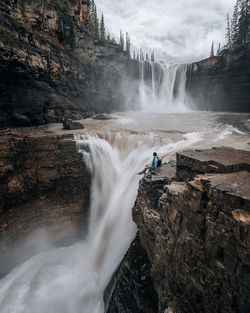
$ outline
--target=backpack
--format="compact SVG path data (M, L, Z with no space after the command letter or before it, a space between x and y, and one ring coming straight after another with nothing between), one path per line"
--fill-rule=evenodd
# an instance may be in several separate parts
M162 165L162 160L159 156L158 159L157 167L161 167Z

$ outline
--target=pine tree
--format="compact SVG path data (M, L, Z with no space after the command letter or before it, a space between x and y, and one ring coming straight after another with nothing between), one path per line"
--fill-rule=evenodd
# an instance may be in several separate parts
M154 62L155 61L154 50L151 54L151 62Z
M102 15L100 25L100 39L101 41L105 41L106 37L106 33L105 28L104 17L102 13Z
M129 55L130 55L131 45L130 37L128 32L126 32L126 50Z
M232 45L231 36L231 25L230 21L229 14L227 14L227 20L226 35L226 47L229 49L231 49Z
M236 4L234 8L234 11L233 16L231 20L231 43L232 47L236 47L237 43L238 29L238 23L239 13L239 9L240 1L242 0L237 0Z
M138 62L140 59L139 53L137 51L137 57L136 58Z
M239 47L245 45L247 42L249 37L250 19L250 7L249 9L250 4L250 0L239 0L239 8L238 27L238 32L236 42L236 47Z
M144 54L142 48L140 50L140 60L143 61L144 61Z
M124 51L124 36L122 32L122 30L120 30L120 45Z
M214 57L214 42L212 42L211 48L210 57Z
M111 43L111 37L109 33L108 34L106 40L108 43Z
M216 52L217 56L220 54L221 48L221 43L219 43L217 50L217 54Z

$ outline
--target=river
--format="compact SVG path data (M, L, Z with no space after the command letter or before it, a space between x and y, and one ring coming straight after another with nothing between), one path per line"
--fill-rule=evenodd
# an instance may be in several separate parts
M75 137L77 150L82 153L84 161L92 174L90 216L87 238L71 246L59 248L49 248L28 259L14 269L10 273L0 280L0 303L1 313L103 313L103 292L110 278L122 259L136 233L136 227L131 218L131 209L136 198L138 185L140 177L136 174L152 159L152 154L155 150L162 156L165 163L174 158L176 151L193 148L197 149L223 145L243 149L250 149L250 139L249 134L250 122L248 114L238 114L203 112L170 113L136 112L128 112L108 115L109 120L100 120L90 119L84 120L85 130L77 132ZM48 127L51 132L63 132L57 123Z

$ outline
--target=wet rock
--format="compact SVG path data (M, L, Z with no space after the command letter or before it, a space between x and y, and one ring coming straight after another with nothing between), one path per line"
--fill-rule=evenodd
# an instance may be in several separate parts
M193 63L188 72L189 81L188 82L190 99L190 103L196 103L199 109L218 111L225 112L223 111L249 112L250 84L250 43L233 51L230 51L226 49L221 52L220 55L197 62Z
M98 114L100 115L95 115L93 118L93 119L98 120L109 120L114 119L114 117L103 114Z
M17 134L13 135L11 133L0 135L0 241L6 241L12 243L21 240L38 228L45 228L48 232L52 234L56 241L60 241L74 239L82 232L82 224L87 220L90 191L90 176L89 172L86 168L81 155L76 150L75 142L72 135L39 135Z
M73 122L72 119L65 118L67 119L64 119L63 123L64 129L71 130L84 129L84 125L78 122Z
M217 148L202 150L191 150L177 153L177 167L178 177L180 180L193 179L197 174L206 173L226 173L244 170L250 171L250 151L240 150L235 149L226 147L215 147Z
M158 296L158 309L154 312L177 312L187 313L194 312L225 313L246 312L250 310L249 276L250 270L250 226L249 222L250 210L250 183L249 152L226 148L216 148L216 149L188 151L177 154L176 176L171 167L163 167L151 178L146 175L140 182L137 199L132 211L134 220L138 227L139 238L142 247L146 252L150 266L150 273L145 274L146 278L150 278ZM116 305L116 312L123 312L119 304L119 299L123 300L125 295L119 287L114 287L111 294L111 299ZM114 276L123 283L121 267ZM130 285L136 282L136 278L131 277ZM127 255L121 264L128 264ZM140 256L142 250L138 249L136 255ZM115 296L119 290L119 298ZM146 308L143 312L149 312ZM114 284L119 285L119 281Z
M119 312L128 313L140 313L144 312L153 313L157 312L158 300L157 294L153 286L153 282L150 276L150 269L151 265L145 250L141 245L138 235L132 243L124 259L116 273L107 287L104 295L105 303L105 313L115 313Z

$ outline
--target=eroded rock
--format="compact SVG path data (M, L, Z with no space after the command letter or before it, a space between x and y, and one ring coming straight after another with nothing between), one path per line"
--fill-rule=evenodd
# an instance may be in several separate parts
M177 155L177 171L175 177L170 167L165 165L151 178L146 176L141 180L136 201L133 210L133 220L137 223L141 245L145 250L152 269L147 274L150 278L158 296L158 309L154 312L178 312L187 313L194 312L225 313L248 312L250 308L250 226L249 222L250 206L250 189L249 152L236 150L229 148L215 148L217 149L184 152ZM122 313L118 301L123 299L123 290L114 288L110 294L111 301L116 303L116 313ZM123 281L120 275L120 267L115 275ZM128 262L126 255L121 264ZM131 286L137 280L132 277ZM119 290L119 298L113 295ZM135 255L140 256L140 248ZM144 308L144 313L151 312Z
M78 122L73 122L72 119L65 118L67 119L64 119L63 123L64 129L71 130L84 129L84 125Z
M37 228L45 228L54 235L55 240L60 240L72 238L76 238L80 233L88 212L90 189L90 175L82 160L82 155L77 152L74 140L72 135L12 135L11 132L8 136L4 135L0 136L0 241L5 240L5 241L14 242L24 238Z

